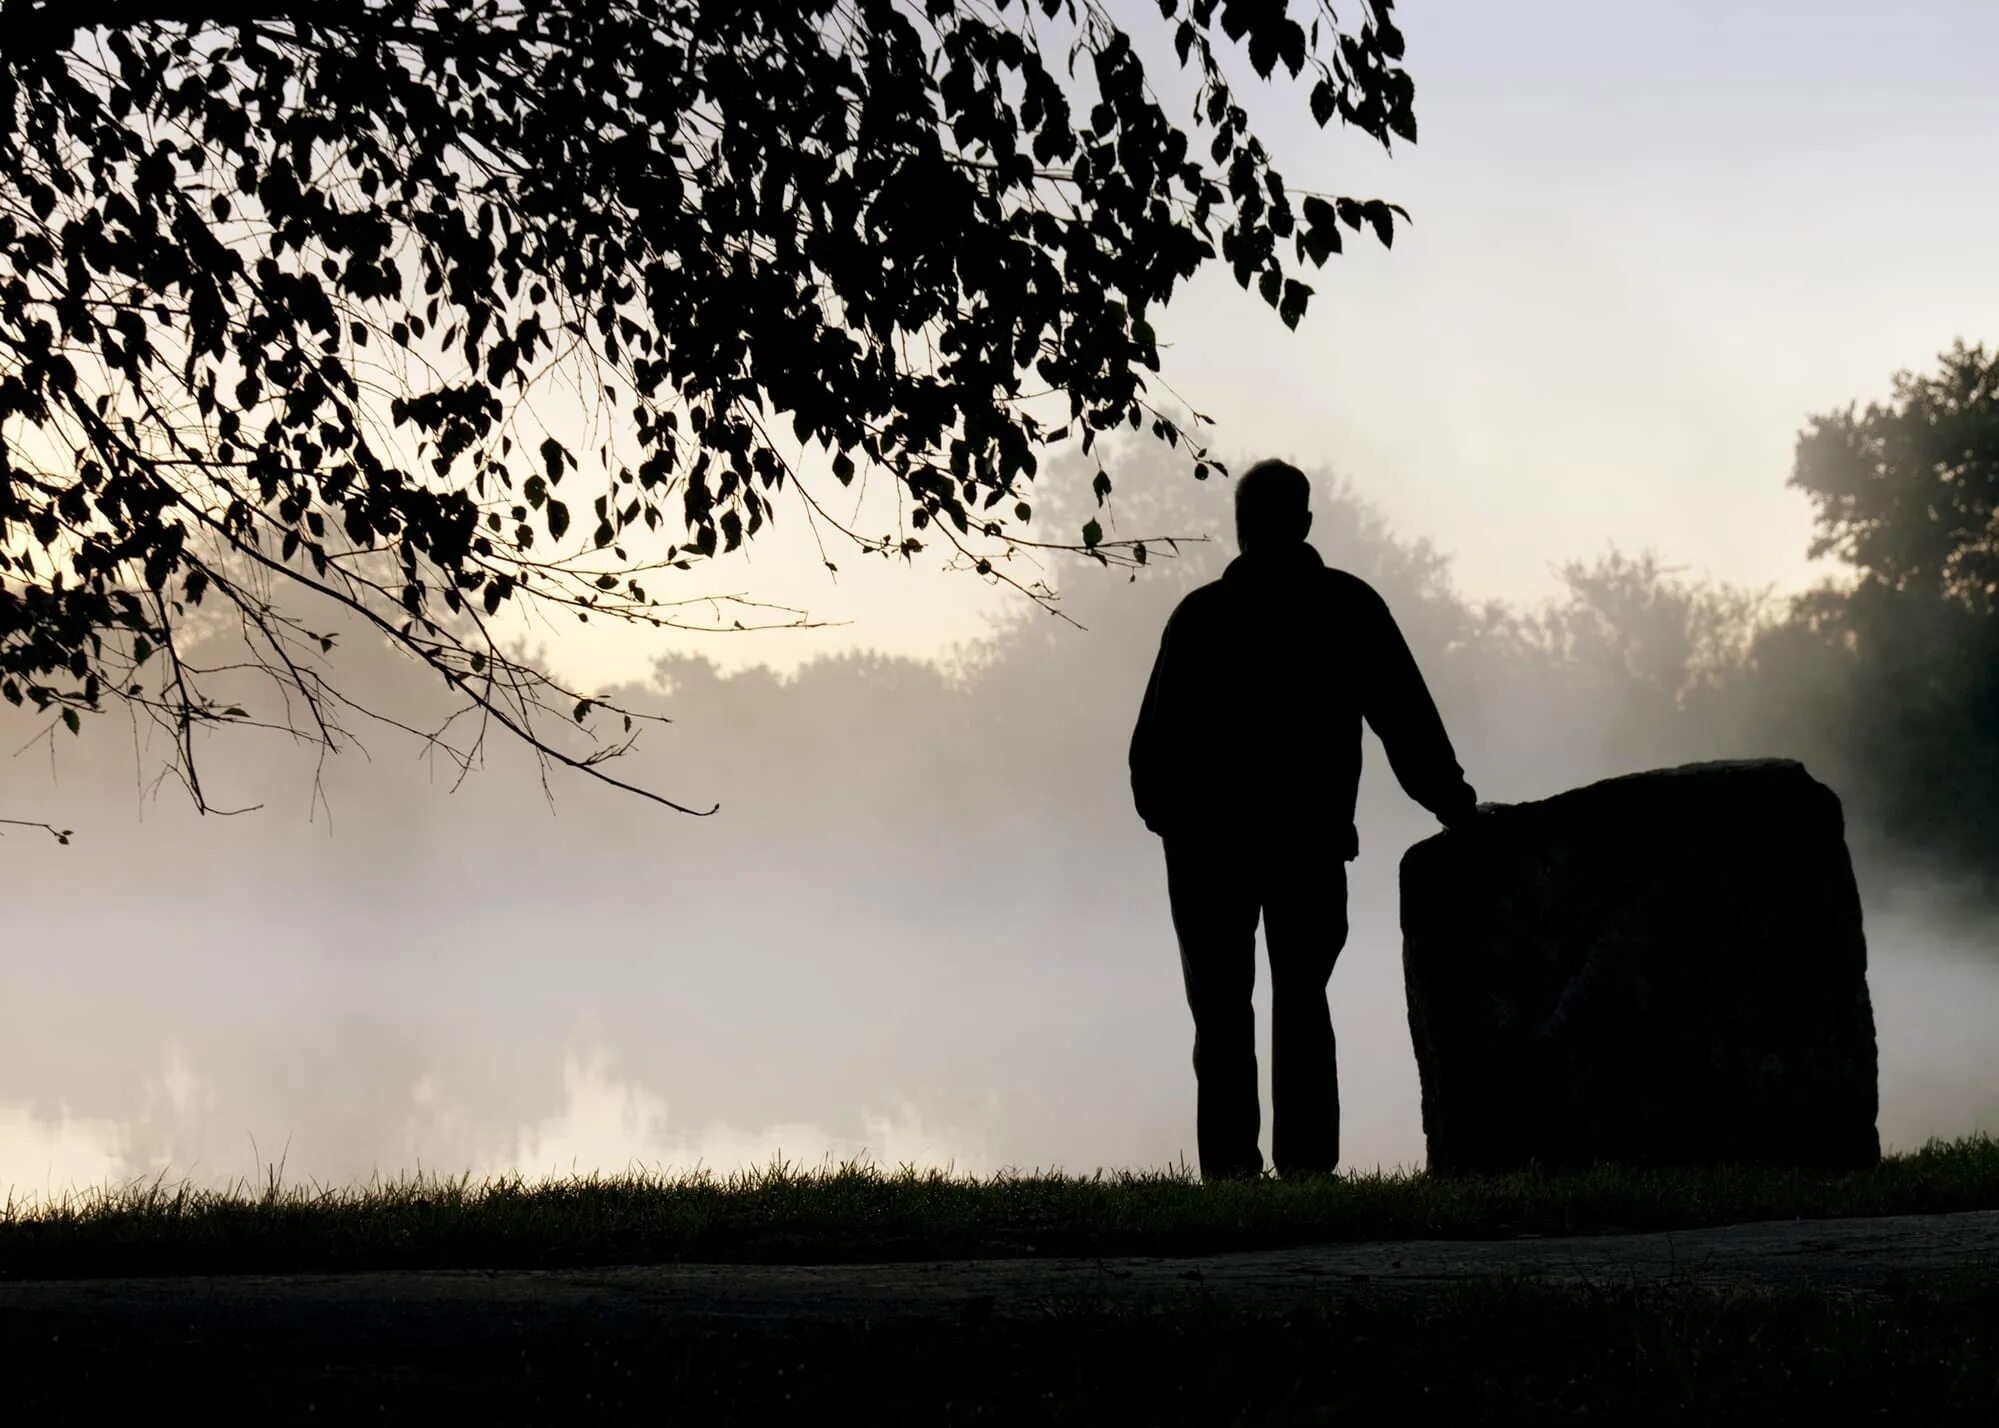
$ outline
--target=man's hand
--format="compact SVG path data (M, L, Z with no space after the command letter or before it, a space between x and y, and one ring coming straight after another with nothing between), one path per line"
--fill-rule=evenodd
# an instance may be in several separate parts
M1436 816L1447 830L1454 830L1468 826L1475 820L1479 806L1475 792L1469 784L1463 784L1459 793L1449 804L1437 810Z

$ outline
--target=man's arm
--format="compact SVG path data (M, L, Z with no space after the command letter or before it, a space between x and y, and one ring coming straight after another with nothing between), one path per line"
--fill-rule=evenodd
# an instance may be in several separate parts
M1169 621L1151 672L1131 741L1128 759L1135 808L1148 829L1158 835L1164 832L1171 741L1167 736L1168 709L1165 682L1173 627Z
M1476 796L1463 773L1435 705L1412 654L1384 601L1370 588L1362 586L1368 660L1361 683L1363 716L1382 742L1399 783L1408 795L1450 828L1469 820L1476 809Z

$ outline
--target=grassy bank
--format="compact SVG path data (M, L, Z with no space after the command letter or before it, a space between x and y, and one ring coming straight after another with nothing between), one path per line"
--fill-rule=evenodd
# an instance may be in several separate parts
M414 1178L350 1189L284 1185L217 1191L154 1183L9 1205L0 1216L0 1278L420 1267L498 1268L685 1261L822 1262L1080 1254L1194 1254L1340 1240L1571 1234L1680 1228L1753 1220L1999 1209L1999 1142L1979 1136L1890 1157L1872 1171L1838 1174L1760 1168L1622 1169L1462 1178L1364 1174L1305 1180L1203 1185L1181 1173L967 1177L850 1167L815 1171L786 1167L727 1177L596 1176L542 1183Z

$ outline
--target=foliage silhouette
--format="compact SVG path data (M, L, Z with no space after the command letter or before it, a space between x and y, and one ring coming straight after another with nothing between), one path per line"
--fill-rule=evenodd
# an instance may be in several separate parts
M1416 131L1391 0L1293 18L1283 0L1162 0L1159 20L1196 89L1189 128L1168 117L1128 36L1094 0L811 0L798 6L570 0L75 3L0 0L0 694L79 726L79 716L120 698L169 729L190 795L205 810L193 731L253 714L204 694L204 670L181 656L198 607L243 625L285 709L280 727L335 748L352 705L327 665L333 642L291 604L340 608L435 672L475 717L418 730L468 766L492 723L593 776L629 741L573 742L597 701L510 657L492 623L509 602L655 624L700 623L693 601L661 593L673 576L760 533L787 489L807 521L879 554L914 555L930 539L993 579L1026 538L1039 451L1053 441L1142 426L1177 450L1188 434L1151 396L1159 359L1152 319L1180 282L1217 257L1293 326L1312 292L1295 272L1340 250L1342 226L1391 242L1399 209L1379 201L1292 193L1255 136L1222 61L1239 44L1256 74L1306 85L1313 120L1352 125L1385 146ZM877 473L896 485L899 529L879 536L846 527L819 497L818 460L845 486ZM1105 561L1143 562L1142 543L1106 541L1094 517L1074 543ZM736 596L719 628L804 619Z
M1865 794L1884 831L1892 840L1980 883L1987 897L1999 892L1999 353L1960 342L1940 356L1935 374L1898 373L1892 402L1817 416L1800 436L1792 480L1815 504L1819 534L1814 553L1836 555L1853 568L1851 584L1822 586L1797 600L1787 621L1758 640L1755 673L1769 696L1793 700L1793 718Z
M1935 376L1901 372L1894 380L1895 402L1818 415L1800 436L1791 484L1804 490L1815 504L1819 535L1812 554L1834 553L1855 569L1862 586L1957 603L1982 614L1999 612L1999 397L1999 355L1960 342L1940 356Z

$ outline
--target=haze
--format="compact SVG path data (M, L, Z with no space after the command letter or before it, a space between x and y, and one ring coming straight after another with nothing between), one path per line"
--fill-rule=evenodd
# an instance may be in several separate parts
M806 606L836 628L714 642L536 627L523 632L565 672L668 714L624 772L721 814L692 821L551 773L546 797L525 757L503 745L460 787L389 729L324 767L246 732L208 745L216 803L264 803L241 817L196 819L116 716L75 738L7 716L7 813L78 830L69 848L16 829L1 841L15 953L0 964L0 1183L30 1195L156 1173L231 1180L283 1158L288 1178L345 1181L380 1173L714 1166L854 1156L964 1168L1157 1166L1193 1153L1189 1039L1155 844L1128 811L1123 745L1164 612L1230 552L1200 545L1131 583L1083 564L1056 570L1080 632L963 573L846 558L832 579L791 526L704 583ZM1219 274L1194 287L1164 326L1174 387L1215 419L1230 459L1286 453L1324 477L1321 550L1380 582L1412 636L1480 795L1517 800L1656 762L1786 750L1781 729L1649 727L1461 658L1411 540L1433 540L1463 601L1532 604L1554 593L1553 564L1616 544L1748 586L1808 584L1806 505L1782 484L1805 415L1886 392L1889 373L1995 331L1998 101L1980 64L1999 49L1999 12L1973 3L1666 6L1412 4L1406 17L1424 141L1388 162L1318 136L1279 103L1259 115L1295 185L1379 192L1410 207L1416 224L1390 254L1358 247L1323 271L1312 317L1295 336ZM1939 875L1856 832L1882 1049L1884 1140L1892 1147L1999 1126L1999 1069L1985 1033L1999 1007L1988 918ZM1415 1163L1422 1154L1393 910L1395 859L1433 827L1396 792L1370 742L1351 942L1333 981L1350 1164ZM1227 491L1121 450L1112 513L1124 535L1226 530ZM350 681L415 708L431 697L411 669L357 637L345 647ZM1087 499L1072 469L1043 518L1080 524Z

